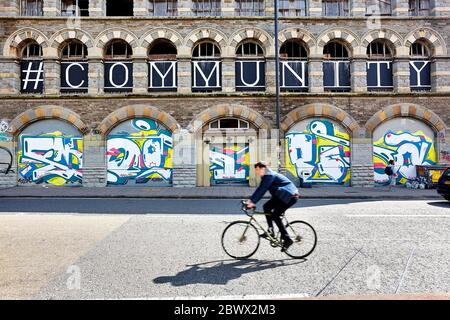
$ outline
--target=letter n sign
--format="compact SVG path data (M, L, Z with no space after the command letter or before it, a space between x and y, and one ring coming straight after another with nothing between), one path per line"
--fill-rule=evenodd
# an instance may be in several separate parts
M150 61L149 64L149 91L177 91L177 61Z
M430 61L425 60L421 61L410 61L410 86L412 90L431 90L431 65Z
M68 93L73 92L88 93L88 62L74 62L61 62L61 92L63 93L67 92Z
M131 92L133 85L133 67L132 62L124 61L116 61L112 62L105 62L104 85L104 92Z
M216 91L221 90L221 61L192 61L192 68L193 69L192 76L192 91Z
M43 93L44 83L44 66L42 60L25 60L21 62L21 92L26 93Z
M265 91L265 62L262 60L250 61L244 60L246 61L235 61L235 71L236 91Z
M308 91L308 74L307 61L282 61L280 64L280 86L282 90L287 91Z

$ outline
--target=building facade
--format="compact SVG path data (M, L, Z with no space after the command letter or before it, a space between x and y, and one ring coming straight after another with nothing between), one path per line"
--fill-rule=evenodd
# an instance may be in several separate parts
M415 165L450 164L450 0L279 0L279 53L280 125L277 129L274 16L274 2L263 0L89 0L0 0L0 171L11 163L12 171L0 174L0 186L30 186L42 183L69 186L216 186L236 184L253 186L257 183L252 164L262 159L294 179L321 185L369 186L386 181L384 167L391 158L396 160L400 184L415 178Z

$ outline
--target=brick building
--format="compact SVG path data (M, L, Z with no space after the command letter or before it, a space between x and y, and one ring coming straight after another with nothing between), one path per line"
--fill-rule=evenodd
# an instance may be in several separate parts
M279 0L280 106L280 131L277 130L275 102L276 82L275 65L274 2L262 0L69 0L0 0L0 162L8 163L12 154L12 172L0 175L0 186L40 184L99 186L202 186L240 184L255 185L256 179L251 164L262 159L299 181L300 177L317 184L351 186L371 186L386 179L383 169L389 159L396 159L400 184L415 177L415 164L450 163L450 0Z

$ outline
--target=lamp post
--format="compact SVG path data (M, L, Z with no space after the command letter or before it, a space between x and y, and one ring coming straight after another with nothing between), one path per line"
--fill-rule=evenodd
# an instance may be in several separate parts
M280 130L280 108L279 97L280 93L279 86L279 60L278 37L278 0L274 0L274 28L275 38L274 36L275 42L275 84L276 90L275 95L276 99L275 103L276 113L276 126L277 130Z

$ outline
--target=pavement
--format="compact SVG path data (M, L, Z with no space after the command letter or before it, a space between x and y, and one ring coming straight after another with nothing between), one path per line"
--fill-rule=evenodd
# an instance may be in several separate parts
M234 260L227 256L221 246L221 234L229 222L248 218L238 212L236 199L175 199L168 201L161 199L37 199L4 198L0 207L0 298L19 299L172 299L201 297L212 299L242 298L289 299L448 299L450 291L450 202L438 200L305 199L286 212L289 220L303 220L315 227L319 243L313 253L304 260L291 259L262 240L259 250L248 260Z
M241 199L248 198L256 188L237 186L209 187L182 187L178 188L168 187L160 187L156 188L142 187L66 187L28 186L25 187L0 188L0 198L6 198L16 197L25 198L153 198L176 199ZM303 188L299 189L302 198L309 199L423 199L441 199L435 189L408 189L404 187L397 187L391 192L387 191L387 187L352 187L314 186L311 188Z

